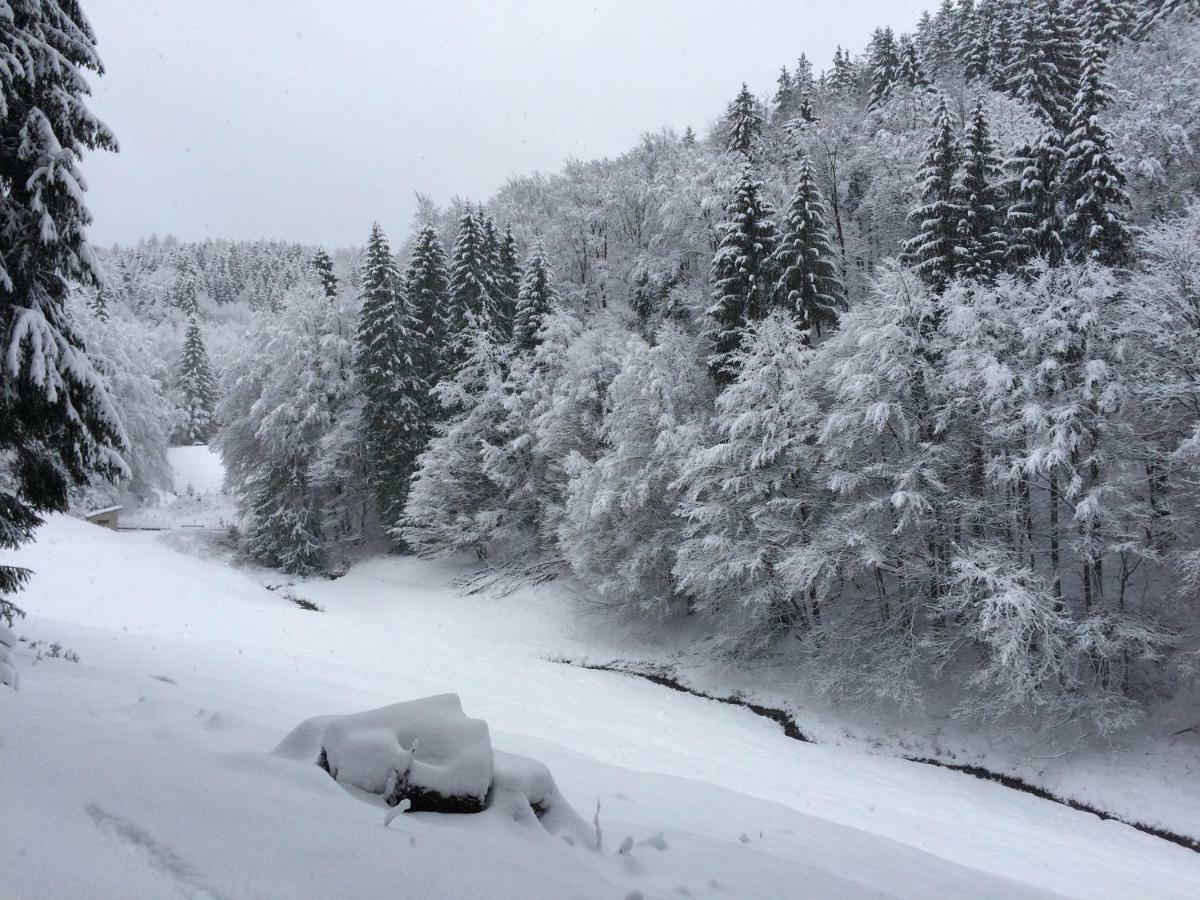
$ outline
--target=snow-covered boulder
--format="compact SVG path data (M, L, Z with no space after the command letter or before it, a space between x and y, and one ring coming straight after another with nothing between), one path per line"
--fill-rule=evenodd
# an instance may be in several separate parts
M19 679L13 656L17 640L11 630L4 625L0 623L0 685L8 686L15 690L19 685Z
M273 751L278 756L317 763L341 784L382 798L390 807L409 799L411 811L470 813L483 811L493 776L493 756L487 722L466 717L457 694L443 694L346 716L326 716L306 721L291 732Z

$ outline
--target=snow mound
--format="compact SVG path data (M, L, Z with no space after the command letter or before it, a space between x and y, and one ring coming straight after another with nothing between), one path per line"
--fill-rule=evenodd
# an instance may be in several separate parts
M0 684L15 689L19 687L19 679L12 653L15 649L16 639L11 630L4 625L0 623Z
M536 823L552 834L559 835L571 845L596 847L598 839L594 827L587 824L562 796L547 766L536 760L496 750L494 758L494 780L491 794L488 799L488 808L509 814L517 823L532 825Z
M339 783L382 798L391 807L407 799L412 811L464 813L482 812L493 778L493 756L487 722L466 717L457 694L443 694L344 716L326 716L308 720L289 733L273 752L278 756L319 764Z

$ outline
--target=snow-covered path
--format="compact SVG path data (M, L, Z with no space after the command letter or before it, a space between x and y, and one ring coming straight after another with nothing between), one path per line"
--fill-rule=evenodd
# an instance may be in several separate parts
M196 896L623 897L637 889L646 897L955 896L1199 896L1200 856L1128 828L955 773L786 739L777 726L748 712L664 689L638 679L553 664L549 656L608 656L572 603L552 588L503 600L461 596L449 588L451 569L395 557L363 563L341 580L297 584L294 592L321 605L323 613L304 612L263 586L278 575L236 567L177 534L115 533L57 516L14 558L38 572L22 603L32 614L14 630L33 639L61 642L81 655L79 663L20 654L21 692L0 691L0 855L4 897L64 895L87 883L89 896ZM606 846L599 855L493 817L406 816L384 829L379 811L349 796L320 771L265 754L290 727L315 714L356 711L448 690L459 694L469 715L489 721L497 747L540 758L550 766L568 800L589 820L599 799ZM615 852L626 834L636 842L628 855Z

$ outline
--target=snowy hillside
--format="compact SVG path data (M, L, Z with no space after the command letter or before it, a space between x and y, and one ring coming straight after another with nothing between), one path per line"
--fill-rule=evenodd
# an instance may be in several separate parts
M505 602L458 595L448 587L452 570L406 559L374 559L339 580L298 583L290 589L324 611L304 611L265 585L278 577L172 548L171 534L116 533L57 516L15 558L38 571L24 600L32 615L17 624L21 691L0 691L0 795L5 798L5 839L0 845L5 897L65 896L87 881L90 896L200 896L627 897L931 896L1195 896L1200 890L1200 856L1132 829L951 772L787 740L776 725L754 715L619 675L560 666L547 657L597 652L568 603L547 592ZM408 813L384 828L384 813L345 792L320 768L267 753L291 728L315 714L356 712L446 691L460 694L466 714L488 721L496 748L535 757L549 766L568 802L590 822L599 800L603 847L597 853L493 812L463 817ZM79 663L47 655L49 641L79 654Z

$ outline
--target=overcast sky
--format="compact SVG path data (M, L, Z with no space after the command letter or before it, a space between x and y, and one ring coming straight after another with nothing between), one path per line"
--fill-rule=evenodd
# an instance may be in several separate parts
M702 129L718 116L744 79L760 96L773 91L778 68L805 51L818 70L827 66L837 43L861 51L877 24L909 31L929 0L779 0L739 3L722 0L608 0L602 3L525 0L396 0L82 0L98 36L107 74L93 80L93 110L118 133L120 154L92 154L85 163L94 221L92 240L104 244L171 232L182 239L265 237L340 246L362 243L374 218L399 240L411 225L417 190L441 203L456 195L484 200L512 175L556 170L566 157L591 158L621 153L644 132L665 127Z

